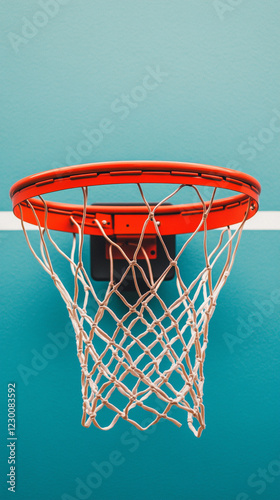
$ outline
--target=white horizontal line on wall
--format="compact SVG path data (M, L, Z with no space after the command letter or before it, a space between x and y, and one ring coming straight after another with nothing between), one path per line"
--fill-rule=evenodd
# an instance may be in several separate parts
M244 230L280 230L280 211L259 211L253 218L246 222ZM12 211L0 211L0 230L5 231L13 231L22 230L21 221L14 215ZM26 229L31 230L38 230L37 226L26 223L25 224ZM235 226L231 226L234 228Z
M259 211L256 215L246 222L244 230L280 230L280 211ZM237 225L233 225L232 228L238 227Z
M21 221L14 215L12 211L0 211L0 230L1 230L13 231L22 230ZM26 228L29 230L38 230L38 228L31 224L27 224L26 222Z

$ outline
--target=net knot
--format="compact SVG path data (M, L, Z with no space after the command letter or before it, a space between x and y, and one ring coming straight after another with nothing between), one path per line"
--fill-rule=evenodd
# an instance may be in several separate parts
M156 392L158 388L154 383L150 383L150 389Z
M198 405L194 405L193 411L194 409L194 415L198 415L199 413L199 406ZM199 399L198 397L197 399Z
M174 404L178 404L179 403L184 399L184 395L179 392L177 398L174 399Z

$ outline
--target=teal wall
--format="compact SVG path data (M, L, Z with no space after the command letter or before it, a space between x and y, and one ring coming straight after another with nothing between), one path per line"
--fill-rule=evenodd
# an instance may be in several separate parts
M171 1L112 1L13 0L0 5L2 30L1 59L1 94L2 126L0 211L12 210L8 192L13 183L26 175L69 164L111 160L158 159L206 163L236 168L255 176L262 183L261 211L280 210L279 183L279 142L280 120L279 80L279 28L280 8L278 0ZM248 231L244 233L232 274L221 295L211 323L205 368L206 429L199 440L192 435L186 423L179 429L168 422L162 422L148 432L139 433L123 420L109 432L81 427L80 372L72 330L64 305L48 277L34 260L20 231L1 231L1 240L1 395L0 497L6 500L13 495L7 491L6 476L8 470L6 397L8 382L15 382L17 393L17 484L15 496L19 500L65 500L69 499L120 500L278 500L280 496L279 361L279 231ZM47 346L60 334L64 341L52 359L46 359ZM21 364L33 370L26 381L20 374ZM92 477L95 487L81 489ZM90 147L85 140L90 133L95 143ZM36 352L42 357L34 369ZM143 92L144 78L151 88ZM57 235L63 245L65 235ZM85 262L89 260L86 242ZM102 189L97 196L104 198ZM160 186L154 194L159 196Z

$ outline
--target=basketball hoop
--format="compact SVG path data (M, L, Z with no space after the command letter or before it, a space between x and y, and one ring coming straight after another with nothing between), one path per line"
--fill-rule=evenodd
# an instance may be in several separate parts
M76 334L77 352L82 374L83 417L82 424L87 427L92 423L102 429L111 429L121 417L143 431L163 418L181 426L173 414L175 406L187 412L190 428L198 438L205 427L203 396L204 375L203 367L208 339L209 322L215 309L218 296L230 273L245 222L257 213L260 185L252 176L225 168L177 162L131 161L81 165L57 169L33 175L17 182L10 190L14 212L22 222L22 226L29 248L37 260L53 280L65 303ZM136 183L142 203L88 204L88 187ZM203 265L197 276L186 286L180 267L186 251L201 231ZM81 188L84 204L78 205L45 201L43 195L71 188ZM108 280L104 298L100 299L95 285L84 267L83 249L86 234L91 236L92 277L96 280ZM73 294L68 290L57 273L50 248L55 249L68 265L73 276ZM159 202L148 202L143 185L148 183L167 184L171 192ZM51 230L73 233L72 250L66 254L55 241ZM197 202L171 205L172 197L187 187L196 192ZM32 246L25 227L26 221L39 227L40 249L37 253ZM207 230L222 228L212 249L208 251ZM204 201L200 190L204 185L213 188L210 200ZM234 191L234 195L216 200L218 189ZM175 249L175 235L185 235L182 245ZM102 421L101 410L107 410L109 417L107 424ZM223 261L217 277L213 274L217 261ZM89 301L94 301L97 309L90 315ZM151 417L144 425L140 415L144 413ZM170 293L166 293L166 280L170 280ZM154 403L155 397L162 407ZM239 225L231 230L233 224Z

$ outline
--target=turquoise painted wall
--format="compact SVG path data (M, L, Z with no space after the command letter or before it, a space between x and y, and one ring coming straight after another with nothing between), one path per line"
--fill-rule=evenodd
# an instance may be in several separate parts
M12 210L8 192L13 183L26 175L69 164L111 160L156 159L198 162L237 168L257 177L262 185L261 211L280 210L279 185L279 142L280 120L279 82L279 2L254 0L194 1L111 1L15 0L0 6L2 30L1 108L2 112L1 183L0 211ZM195 439L185 423L180 429L167 422L162 422L148 432L140 433L122 420L112 431L103 432L93 427L85 430L81 425L80 372L72 330L64 305L49 279L31 256L21 231L1 231L1 394L0 498L13 498L7 490L7 384L14 381L17 390L16 499L21 500L65 500L74 499L115 500L278 500L280 488L279 369L279 231L248 231L244 233L232 274L221 294L211 325L205 368L205 398L207 427L200 440ZM47 347L60 335L64 340L53 359L46 359ZM21 365L34 370L26 380L21 375ZM62 199L76 201L78 194L67 192ZM111 190L110 199L125 195ZM96 195L99 200L105 199L101 188ZM143 80L150 88L143 92ZM84 257L89 261L87 243ZM65 235L57 235L63 245ZM90 135L93 143L85 142Z

